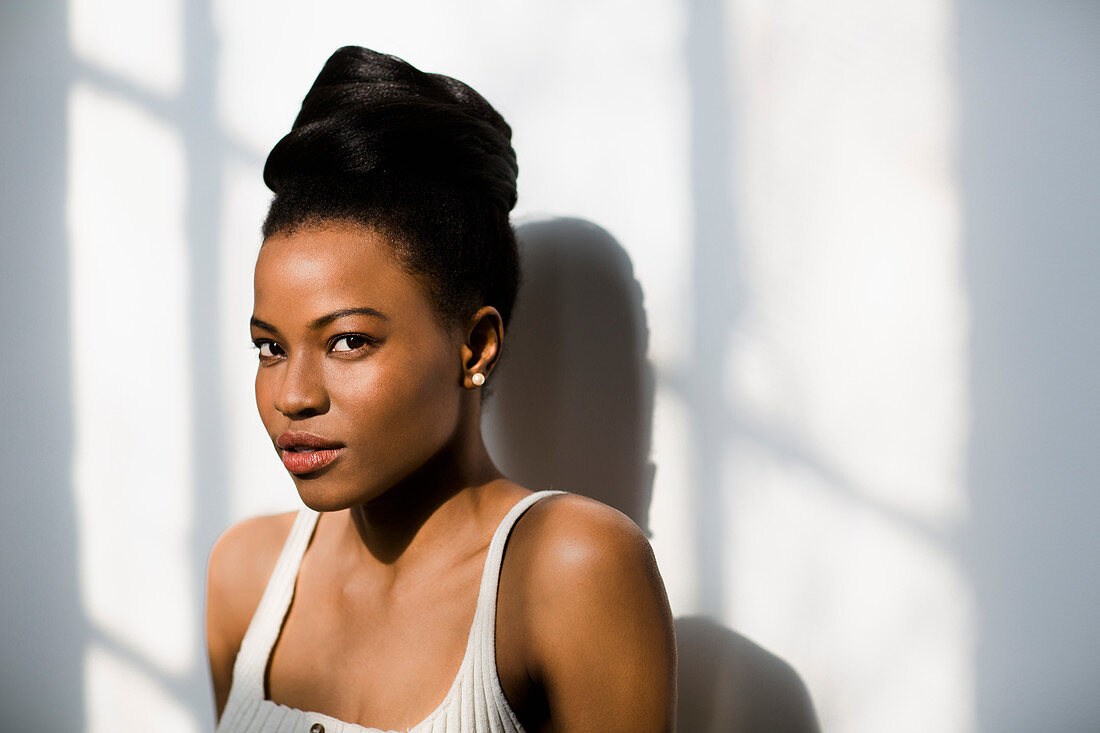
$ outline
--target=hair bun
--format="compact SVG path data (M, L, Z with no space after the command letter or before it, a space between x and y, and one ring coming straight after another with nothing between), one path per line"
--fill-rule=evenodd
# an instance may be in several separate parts
M329 58L306 96L290 132L279 141L268 156L264 170L264 183L277 194L308 180L337 178L379 181L436 181L459 186L462 190L484 196L506 214L515 205L518 168L511 142L511 128L489 103L466 84L444 75L424 73L397 57L354 46L340 48Z

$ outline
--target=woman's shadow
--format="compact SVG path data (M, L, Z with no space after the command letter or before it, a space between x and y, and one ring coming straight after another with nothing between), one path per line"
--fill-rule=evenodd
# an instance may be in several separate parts
M507 333L504 360L493 379L484 422L491 453L504 473L532 489L561 488L591 496L626 513L647 533L654 469L649 461L654 385L647 357L648 332L641 290L628 255L608 232L585 220L562 218L529 223L517 228L524 279L515 313ZM789 664L737 633L703 617L676 619L679 699L677 729L686 733L816 732L819 728L806 687Z

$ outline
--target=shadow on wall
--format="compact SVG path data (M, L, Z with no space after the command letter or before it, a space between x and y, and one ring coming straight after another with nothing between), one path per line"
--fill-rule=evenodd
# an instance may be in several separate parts
M969 386L972 416L968 472L970 520L965 543L977 605L975 665L977 731L1100 731L1100 699L1095 688L1100 669L1100 588L1096 567L1100 551L1097 517L1100 513L1100 388L1100 331L1097 327L1100 212L1100 150L1096 133L1100 110L1100 3L1000 3L989 0L963 0L957 4L959 36L960 144L966 287L971 307Z
M524 283L509 331L502 369L495 375L483 425L491 452L503 472L532 489L560 488L587 495L621 510L647 531L654 470L649 461L654 385L647 357L648 333L642 293L628 255L609 233L588 221L563 218L529 223L518 228ZM679 694L678 729L695 733L815 733L819 729L805 684L788 664L741 635L708 619L689 617L676 620Z
M740 634L703 617L682 617L675 622L679 662L678 676L679 698L677 729L686 733L700 731L706 733L730 732L745 733L817 733L819 727L808 690L796 671L785 661Z
M518 229L524 280L508 335L500 371L494 377L485 422L487 438L500 468L518 482L533 489L558 488L585 494L619 509L647 530L653 471L649 456L653 382L645 356L648 340L640 287L634 279L630 257L606 231L588 222L575 219L555 219L527 224Z
M4 440L0 442L5 510L0 517L0 619L0 708L3 712L2 730L80 731L84 718L83 656L87 634L77 578L77 526L73 490L73 431L72 378L67 340L69 332L69 258L64 216L67 166L66 100L74 69L65 38L65 3L52 0L36 4L6 3L0 9L0 51L4 72L0 77L0 92L9 103L0 121L0 138L4 195L0 197L0 313L4 314L0 334L6 353L0 364L0 384L4 397Z

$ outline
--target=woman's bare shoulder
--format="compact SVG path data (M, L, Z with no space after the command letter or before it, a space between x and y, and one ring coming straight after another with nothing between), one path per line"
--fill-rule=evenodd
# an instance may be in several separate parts
M217 712L220 717L228 695L234 662L242 641L294 521L295 512L246 519L233 525L222 534L212 548L207 567L206 622L207 647L214 687Z
M257 605L294 521L295 512L256 517L243 520L229 527L216 541L210 553L207 571L208 601L220 615L239 619L242 615L246 626Z
M229 527L216 541L210 553L207 568L207 589L206 608L208 645L212 654L217 653L234 657L258 604L294 521L295 512L256 517L243 520Z
M529 562L526 567L529 572L570 573L601 573L613 568L615 559L641 561L652 557L648 540L638 526L622 512L595 500L576 494L566 493L545 498L532 506L517 526L511 543L517 546Z
M596 610L612 596L622 600L640 595L657 596L664 602L664 589L648 539L638 526L626 515L598 501L575 494L562 494L544 499L531 507L516 527L510 540L508 554L513 556L513 567L521 568L521 591L531 608L557 609L566 604L576 610Z
M648 539L635 523L621 512L589 498L569 494L543 499L532 507L516 527L512 578L517 578L523 611L522 636L529 672L543 687L555 727L584 728L586 722L598 721L597 728L608 730L669 730L675 694L675 648L668 600Z

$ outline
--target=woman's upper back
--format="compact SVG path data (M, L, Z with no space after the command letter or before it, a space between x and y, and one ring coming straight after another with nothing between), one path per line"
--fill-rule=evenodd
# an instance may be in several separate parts
M566 495L536 503L516 525L510 540L503 521L495 558L486 542L472 545L429 572L372 591L340 580L347 567L324 559L325 543L335 544L335 524L322 523L302 564L293 604L272 656L268 684L272 701L329 714L330 725L340 719L392 729L405 729L429 716L473 663L467 642L475 642L474 607L495 606L477 663L485 686L509 716L512 708L533 731L552 723L554 729L569 729L571 722L602 720L601 729L665 730L670 723L674 673L671 621L647 541L632 522L609 508L578 496ZM208 637L219 706L223 704L234 656L294 519L292 514L245 522L226 533L211 556ZM478 602L478 580L492 574L493 589ZM463 724L461 730L498 730L497 726L471 728Z

